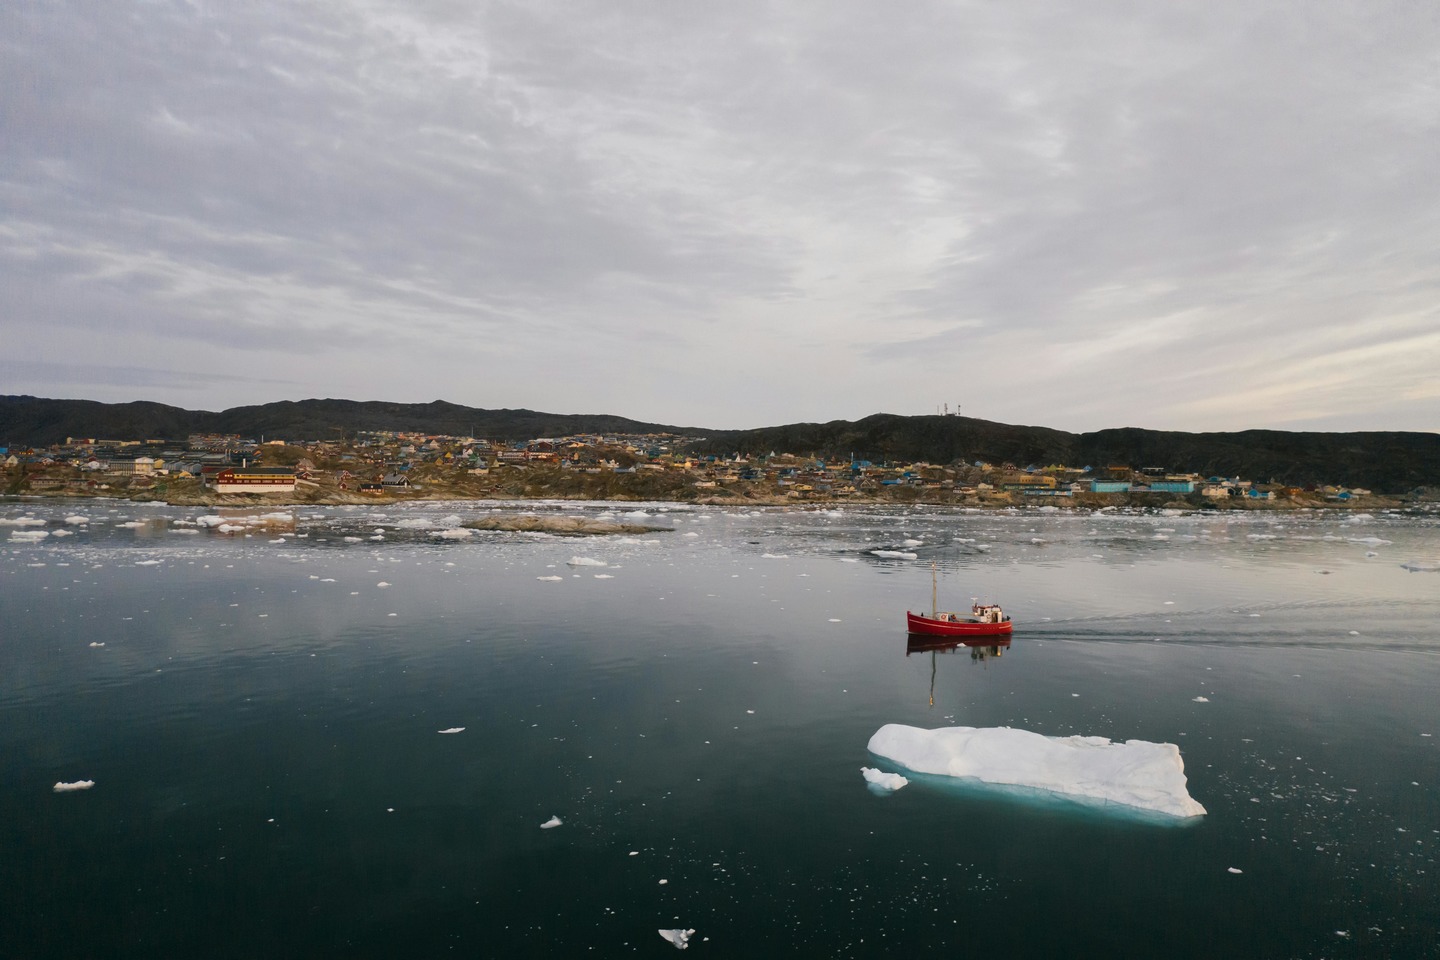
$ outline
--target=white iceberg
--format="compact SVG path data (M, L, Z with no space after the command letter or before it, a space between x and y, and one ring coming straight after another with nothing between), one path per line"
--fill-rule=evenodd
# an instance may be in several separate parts
M879 792L888 793L900 789L909 784L909 780L901 775L893 773L887 773L874 768L862 767L861 771L864 778L871 787Z
M697 932L693 929L680 929L659 929L658 932L660 936L675 945L677 949L687 949L689 944L689 939Z
M562 821L556 816L552 815L550 819L540 825L541 829L551 829L562 825Z
M1134 740L1118 744L1102 737L1047 737L1037 733L1008 727L990 728L952 727L929 730L889 723L878 730L868 743L870 752L917 773L972 779L986 783L1020 786L1147 810L1177 817L1205 815L1205 809L1188 794L1182 759L1177 745Z
M96 783L92 780L82 780L73 782L58 782L54 784L53 791L57 793L71 792L91 789Z

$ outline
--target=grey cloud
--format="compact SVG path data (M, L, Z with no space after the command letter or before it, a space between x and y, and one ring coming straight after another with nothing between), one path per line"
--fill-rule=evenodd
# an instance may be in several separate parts
M742 369L761 379L733 409L769 422L843 414L784 406L824 392L792 383L782 361L797 349L824 351L828 371L856 385L839 400L865 408L934 406L914 365L937 371L979 349L1020 361L1047 358L1038 395L1073 396L1087 358L1135 357L1157 388L1184 381L1203 395L1254 392L1258 369L1224 345L1283 364L1323 363L1337 348L1324 333L1369 323L1391 380L1414 373L1397 365L1406 323L1436 303L1434 171L1439 61L1416 11L1374 4L915 4L903 8L847 3L693 5L415 2L110 3L60 0L21 7L0 47L0 273L8 296L7 339L48 355L77 330L123 328L109 349L201 357L206 349L282 363L290 350L332 358L330 377L355 376L382 353L392 389L423 389L436 350L461 366L492 363L491 389L532 391L535 373L564 357L576 399L652 420L657 397L612 370L683 367L696 384ZM1241 413L1174 406L1158 426L1242 426ZM1314 416L1325 417L1350 396L1313 380ZM1096 428L1124 410L1096 396L1085 414ZM1295 417L1277 406L1253 417Z

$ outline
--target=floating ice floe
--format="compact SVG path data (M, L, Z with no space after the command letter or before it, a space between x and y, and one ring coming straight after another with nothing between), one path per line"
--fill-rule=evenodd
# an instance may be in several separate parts
M1367 537L1355 538L1347 538L1348 542L1372 545L1390 545L1392 541L1372 536Z
M861 771L864 778L872 790L883 793L890 793L909 785L909 780L902 775L884 772L874 768L862 767Z
M593 558L578 556L573 556L566 564L571 567L586 566L603 567L609 564L605 561Z
M1242 874L1243 872L1240 868L1230 867L1226 871L1232 874Z
M81 780L73 782L58 782L54 784L53 791L57 793L72 792L92 789L96 782L92 780Z
M552 815L551 818L540 825L540 829L551 829L562 825L562 821L556 816Z
M457 734L464 731L466 727L452 727L436 731L440 734Z
M1410 561L1400 565L1402 568L1412 572L1435 572L1440 571L1440 562L1430 561ZM12 534L12 537L17 536Z
M780 554L764 553L761 558L768 559L787 559L789 558L787 554Z
M102 648L106 646L105 642L93 641L87 645L91 648Z
M133 565L140 566L150 566L162 564L162 561L157 559L150 559L148 560L136 561Z
M456 527L435 532L434 536L444 539L449 539L458 540L467 539L474 535L474 531L464 528Z
M41 530L15 530L10 533L10 540L14 541L29 542L37 542L50 536L49 531Z
M911 560L918 559L918 555L912 552L880 549L870 550L870 554L880 558L893 559L902 559Z
M90 521L89 517L77 514L65 517L65 523L72 525L79 525L88 524Z
M592 576L596 579L614 579L613 575L607 574L595 574Z
M551 575L553 576L540 576L535 579L542 581L562 581L563 577Z
M1188 794L1183 762L1177 745L1134 740L1118 744L1102 737L1047 737L1037 733L1008 727L992 728L952 727L929 730L889 723L878 730L868 743L869 751L916 773L971 779L990 784L1022 786L1064 795L1127 806L1177 817L1203 816L1205 809Z
M660 936L673 944L678 949L688 949L690 938L697 932L693 929L680 929L659 929L658 932Z
M376 587L381 589L390 587L392 585L386 581L377 582Z
M1206 703L1210 702L1208 698L1203 696L1199 696L1192 698L1192 702L1202 703Z
M43 526L47 523L45 520L27 516L23 516L18 518L0 518L0 526L27 527L34 527Z

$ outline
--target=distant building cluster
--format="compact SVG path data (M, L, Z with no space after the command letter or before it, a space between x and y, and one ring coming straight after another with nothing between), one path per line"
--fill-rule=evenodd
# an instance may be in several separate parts
M343 440L257 440L235 435L197 434L181 440L72 438L44 450L0 448L0 462L6 467L10 491L156 491L191 485L219 494L295 494L300 488L327 488L362 495L408 494L416 488L467 482L466 492L481 495L500 492L497 481L518 471L547 471L564 475L662 475L705 495L795 500L894 499L915 493L955 501L1085 497L1120 500L1148 494L1215 502L1234 500L1346 501L1371 495L1369 490L1327 485L1300 488L1242 478L1173 473L1162 467L1033 465L959 461L949 464L873 462L855 457L832 461L776 451L765 455L697 456L685 452L694 439L672 434L586 434L508 442L456 436L372 430Z

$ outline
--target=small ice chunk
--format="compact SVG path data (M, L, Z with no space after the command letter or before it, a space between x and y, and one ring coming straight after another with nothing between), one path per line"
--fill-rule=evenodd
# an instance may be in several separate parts
M467 728L463 727L454 727L443 729L437 732L441 734L457 734L464 731Z
M608 562L601 560L587 557L575 556L567 561L567 565L572 567L583 566L590 566L601 567L608 566Z
M874 768L862 767L861 771L864 778L872 789L887 793L901 789L909 784L909 780L902 775L884 772Z
M614 579L613 575L607 574L595 574L592 576L596 579Z
M1192 698L1192 702L1202 703L1206 703L1210 702L1207 697L1202 696L1199 696Z
M870 554L880 558L913 560L918 559L918 555L912 552L878 549L869 551Z
M1226 871L1232 874L1242 874L1243 872L1240 868L1230 867Z
M151 560L136 561L133 565L142 566L146 566L159 565L162 561L155 559L149 559Z
M89 517L77 514L65 517L65 523L73 525L89 524Z
M678 949L688 949L689 941L696 931L693 929L678 929L659 929L658 932L662 937L673 944Z
M376 584L377 588L387 588L391 586L390 582L381 581Z
M105 646L105 642L93 641L89 643L89 648L101 648Z
M551 829L559 826L563 823L558 816L551 815L553 816L551 818L540 825L540 829Z
M54 784L53 791L57 793L71 792L91 789L96 783L92 780L81 780L72 782L58 782Z
M542 581L561 581L563 578L559 576L540 576L535 579Z

